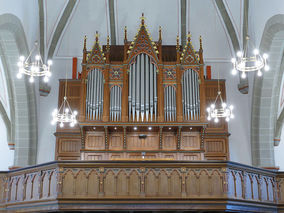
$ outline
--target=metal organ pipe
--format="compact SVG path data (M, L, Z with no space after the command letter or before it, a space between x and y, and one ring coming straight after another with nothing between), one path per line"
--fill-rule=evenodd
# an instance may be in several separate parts
M132 72L129 72L129 86L128 90L129 88L128 95L129 95L128 97L128 101L129 107L128 105L129 110L127 111L129 111L129 115L128 116L129 120L131 119L131 115L132 103ZM131 64L130 69L131 71L133 68L133 64Z
M103 74L98 69L94 69L88 74L87 83L86 105L86 118L90 120L100 120L102 119L103 109L103 89L104 85L103 80Z
M200 112L200 95L199 86L198 75L194 70L190 69L184 72L182 79L182 91L183 98L182 96L183 111L183 115L185 120L199 120Z
M129 103L129 119L132 119L132 121L154 121L153 116L155 116L155 121L157 116L157 86L156 67L151 61L150 57L146 54L141 54L137 56L136 55L136 59L134 63L130 65L129 82L129 95L128 99Z
M118 86L116 85L112 87L110 93L110 120L113 121L120 121L121 119L121 88Z
M145 81L144 76L146 69L144 60L145 56L143 53L141 56L141 119L143 123L144 119L144 109L145 95L144 97L145 90L145 86L146 82Z
M165 120L168 121L175 121L176 119L176 92L174 87L172 86L167 86L164 90L165 108L164 106L165 112Z

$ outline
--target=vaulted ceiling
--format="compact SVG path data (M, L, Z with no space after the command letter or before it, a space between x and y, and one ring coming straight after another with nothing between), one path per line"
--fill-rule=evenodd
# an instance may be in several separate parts
M176 45L176 36L180 35L182 43L188 31L191 31L193 44L197 49L199 45L198 41L199 35L203 36L205 60L210 61L225 61L230 60L234 51L231 40L226 28L226 24L218 7L216 1L207 0L202 3L198 0L159 0L155 1L149 0L142 1L124 0L93 0L75 1L71 6L70 1L63 1L49 0L43 2L45 23L44 32L44 39L46 54L55 59L75 57L82 57L82 52L83 38L86 34L88 38L87 45L89 49L93 45L95 32L99 31L101 44L105 44L107 35L111 36L112 44L123 45L124 33L124 27L127 26L128 36L129 40L132 40L139 27L141 14L144 13L146 18L146 23L151 34L154 40L158 40L158 30L160 25L162 27L163 39L163 44ZM242 18L243 8L242 1L227 0L223 3L236 32L237 39L240 39L242 34ZM53 53L50 49L54 36L58 39ZM65 24L61 27L62 22ZM55 3L58 6L54 7ZM61 31L59 29L63 27Z

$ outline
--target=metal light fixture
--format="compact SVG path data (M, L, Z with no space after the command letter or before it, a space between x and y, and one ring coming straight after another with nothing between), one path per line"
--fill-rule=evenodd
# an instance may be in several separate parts
M20 56L19 61L17 64L19 68L19 71L16 77L20 79L23 75L24 74L30 76L29 80L31 84L32 83L34 82L34 77L38 77L40 76L44 77L44 82L48 82L50 75L51 77L50 66L52 65L52 61L50 60L47 61L47 64L44 64L41 56L39 52L39 49L38 42L35 42L35 44L32 50L26 59L24 56ZM34 61L33 62L32 57L34 57Z
M219 118L225 118L225 119L227 122L234 118L234 115L232 111L233 109L233 105L228 106L223 100L221 94L219 83L219 72L218 75L218 90L217 95L215 99L214 103L211 104L210 107L207 108L208 115L207 120L209 121L214 118L214 122L217 123L219 122ZM217 103L217 100L220 99L220 102Z
M70 127L74 127L77 122L76 117L77 113L78 115L77 111L72 111L72 110L67 99L66 93L67 89L67 78L66 80L65 89L65 93L63 101L59 109L54 109L54 111L52 113L53 120L51 122L52 125L55 125L56 123L60 123L59 125L61 128L64 127L64 123L70 123Z
M246 42L245 47L243 51L238 51L237 54L237 58L232 58L233 68L232 73L233 75L237 74L237 71L242 72L241 76L242 78L246 78L246 73L251 72L257 71L257 76L262 76L261 68L262 69L264 68L265 72L269 70L269 66L267 65L267 61L268 55L264 53L265 54L261 55L258 49L254 49L252 54L249 53L248 50L249 36L246 37Z

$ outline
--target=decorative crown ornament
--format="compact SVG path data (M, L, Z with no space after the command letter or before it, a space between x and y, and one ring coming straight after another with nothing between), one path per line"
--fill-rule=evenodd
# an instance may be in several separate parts
M72 111L72 110L67 99L66 92L67 94L67 77L66 75L65 89L65 93L63 101L61 105L58 110L56 109L55 108L53 112L52 113L53 121L52 119L51 124L54 125L57 123L61 123L59 125L61 128L64 127L64 123L70 123L70 127L74 127L77 122L76 117L77 113L78 115L77 111Z
M232 105L228 106L227 105L223 100L221 95L221 91L218 91L217 96L213 104L209 105L211 106L207 108L208 115L207 120L208 120L214 119L214 122L218 123L219 122L219 118L225 118L225 119L227 122L231 120L230 119L234 118L234 115L232 111L233 110L233 106ZM216 107L216 103L219 97L221 107Z
M246 37L246 42L245 46L244 51L238 51L236 55L237 55L237 58L232 58L233 67L232 74L236 75L238 71L242 72L241 76L242 78L246 78L246 73L251 72L257 71L257 76L262 76L261 68L262 69L264 68L265 72L269 70L269 66L267 65L267 61L268 55L264 53L265 54L261 55L258 49L254 49L252 55L249 54L248 51L249 36Z
M50 60L47 61L47 64L44 64L41 56L39 52L39 49L38 42L35 42L35 44L32 50L27 58L23 57L25 56L20 56L19 61L17 64L19 68L19 71L17 75L17 78L21 79L23 74L30 76L29 80L31 84L32 83L34 82L34 77L43 76L44 76L44 82L48 82L50 75L51 77L50 66L52 65L52 61ZM35 61L31 61L33 56L34 56Z

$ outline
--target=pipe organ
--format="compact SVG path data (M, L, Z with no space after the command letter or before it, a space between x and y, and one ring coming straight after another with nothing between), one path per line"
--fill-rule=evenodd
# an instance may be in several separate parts
M174 87L172 86L167 86L164 90L164 116L166 121L176 121L176 92Z
M120 121L121 119L121 88L118 86L116 85L112 87L110 93L110 120L113 121Z
M217 93L217 81L205 79L202 41L200 37L200 46L198 51L194 50L189 34L185 46L180 46L178 36L176 45L164 45L162 39L162 29L159 29L158 38L155 42L149 34L142 16L140 28L133 41L129 41L127 35L127 27L125 30L124 45L110 45L108 37L106 45L100 47L98 34L96 34L95 42L91 50L87 50L85 37L83 52L81 79L68 81L68 98L72 108L79 111L79 117L78 127L71 129L63 129L58 127L56 132L57 144L56 160L108 160L121 159L130 160L155 159L160 160L164 159L171 160L228 160L228 131L226 122L215 123L206 121L206 107L213 101ZM225 82L220 81L223 98L225 101ZM60 96L64 90L64 83L60 87Z
M157 79L156 75L157 71L156 66L148 55L143 53L136 56L134 63L130 64L129 79L129 88L128 99L129 105L128 109L129 113L129 120L132 121L147 121L145 122L152 121L157 121Z
M90 120L101 120L103 112L103 80L103 75L101 71L97 69L95 69L89 72L91 73L88 75L87 82L86 107L86 118Z
M200 101L199 84L198 75L194 70L190 69L188 70L187 70L183 73L182 82L183 95L182 96L183 112L183 116L185 120L199 120L200 110Z

